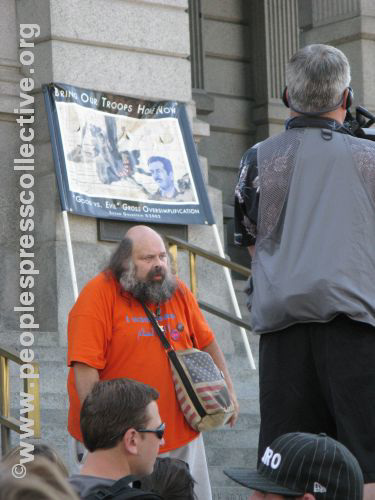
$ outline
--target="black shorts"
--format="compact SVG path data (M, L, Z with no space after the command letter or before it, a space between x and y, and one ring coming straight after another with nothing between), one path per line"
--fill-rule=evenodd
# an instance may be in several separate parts
M346 315L340 315L328 323L300 323L281 331L261 335L259 363L261 423L258 454L259 460L268 445L281 434L298 431L316 433L323 432L344 444L356 457L362 469L366 483L375 482L375 327L367 324L351 320Z

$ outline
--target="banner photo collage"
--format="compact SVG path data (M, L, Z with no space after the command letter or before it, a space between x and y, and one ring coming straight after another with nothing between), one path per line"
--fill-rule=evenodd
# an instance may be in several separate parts
M74 87L69 85L53 83L43 87L62 209L72 213L104 219L125 220L154 223L189 224L213 224L214 220L200 169L196 150L184 104L173 101L153 102Z

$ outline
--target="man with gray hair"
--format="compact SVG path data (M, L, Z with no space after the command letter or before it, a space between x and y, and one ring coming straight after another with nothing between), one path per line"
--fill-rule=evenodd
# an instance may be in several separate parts
M292 110L285 131L258 144L246 152L242 160L235 195L236 226L235 240L238 245L247 246L252 257L252 280L249 284L249 303L254 331L260 334L260 395L261 425L259 443L259 458L274 439L287 432L324 432L345 444L357 458L363 471L365 482L365 498L375 498L375 317L375 143L353 137L343 125L352 97L349 62L341 51L331 46L315 44L303 48L293 55L287 66L283 102Z
M234 426L238 413L238 406L232 382L222 352L193 295L186 285L176 277L172 269L164 242L159 234L147 226L133 226L127 233L112 256L107 269L89 282L82 291L69 315L68 328L68 363L71 367L68 382L70 402L68 430L76 440L82 441L79 419L80 405L97 381L123 377L134 379L152 386L160 393L159 406L161 418L166 423L165 440L159 449L164 456L182 459L188 463L196 484L195 488L198 500L211 500L211 493L202 435L191 428L185 419L177 399L167 354L145 313L142 303L146 304L163 328L170 344L177 350L191 348L193 344L210 355L224 375L236 410L229 423Z

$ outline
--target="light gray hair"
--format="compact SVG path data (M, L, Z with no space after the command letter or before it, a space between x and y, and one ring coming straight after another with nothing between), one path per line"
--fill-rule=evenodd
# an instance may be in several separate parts
M130 292L134 297L142 302L149 302L155 304L160 304L170 299L178 287L174 269L170 266L168 258L168 265L164 276L162 282L153 282L151 279L139 280L136 275L137 270L136 266L131 259L128 265L128 268L124 270L119 280L120 284L124 290ZM156 272L163 273L162 269L149 271L149 279Z
M313 112L317 112L331 108L339 107L345 90L349 86L351 78L350 71L350 66L347 58L343 52L332 46L320 44L313 44L304 47L295 53L291 58L286 67L286 83L288 90L288 98L290 107L296 111Z

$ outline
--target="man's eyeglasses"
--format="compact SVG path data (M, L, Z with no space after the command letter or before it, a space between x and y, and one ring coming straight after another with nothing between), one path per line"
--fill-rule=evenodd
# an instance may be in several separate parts
M136 429L137 432L144 433L154 433L160 440L163 438L166 426L167 425L163 422L155 429Z

